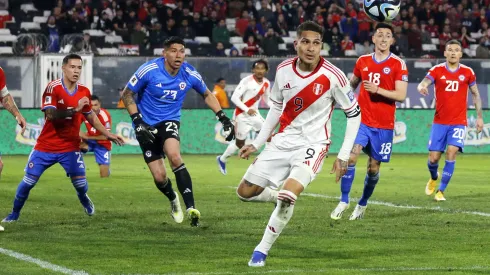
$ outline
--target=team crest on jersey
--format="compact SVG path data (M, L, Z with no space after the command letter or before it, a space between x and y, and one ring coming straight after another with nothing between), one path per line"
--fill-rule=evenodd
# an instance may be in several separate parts
M459 79L460 81L464 81L465 80L465 76L463 75L459 75Z
M314 83L313 87L313 91L315 95L319 95L323 93L323 86L322 84Z
M186 85L186 83L185 82L181 82L179 85L180 89L183 90L185 89Z
M389 67L385 67L384 69L383 67L383 71L385 74L389 74L391 71L391 69Z
M33 162L31 162L28 164L29 168L33 168L34 165Z

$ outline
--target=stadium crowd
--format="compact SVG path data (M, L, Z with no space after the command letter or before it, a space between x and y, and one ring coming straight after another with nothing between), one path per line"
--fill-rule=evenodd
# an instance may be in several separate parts
M323 54L333 56L358 56L371 52L373 48L370 37L374 22L367 17L362 8L362 1L342 0L198 0L191 1L171 0L44 0L12 1L0 0L0 9L8 10L0 19L0 27L9 28L11 35L36 32L44 34L48 41L44 50L48 52L58 52L64 48L63 36L76 37L71 40L70 52L92 52L96 54L111 54L115 52L102 49L116 49L122 45L136 45L140 55L150 55L158 53L165 39L173 35L185 38L192 55L207 56L252 56L256 55L279 56L294 54L293 43L296 27L304 21L313 20L325 27ZM445 43L450 39L457 38L463 43L465 57L490 58L490 0L437 0L433 1L407 0L402 2L401 11L394 22L396 43L391 51L404 57L441 56ZM22 22L39 22L39 28L35 25L28 28L22 26ZM27 8L22 2L32 3L33 8ZM13 16L16 22L9 22Z

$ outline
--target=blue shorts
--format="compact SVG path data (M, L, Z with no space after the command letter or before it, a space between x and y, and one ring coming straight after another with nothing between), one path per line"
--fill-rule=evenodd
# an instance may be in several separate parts
M462 125L446 125L433 123L432 127L428 147L428 151L436 151L443 152L446 150L446 146L450 145L458 147L460 152L463 152L464 147L464 143L466 131L466 126Z
M59 163L64 169L67 175L71 177L76 176L85 176L85 166L83 158L82 153L78 151L62 153L50 153L33 150L29 156L28 162L25 168L25 172L35 176L40 177L44 172L48 168L57 163Z
M100 165L110 165L111 152L104 147L93 140L89 140L87 141L88 147L88 152L93 152L95 156L96 163Z
M394 131L389 129L383 129L370 127L365 125L366 124L361 123L355 142L355 144L358 144L362 146L365 153L374 159L381 162L389 162L391 155L392 150L393 134Z

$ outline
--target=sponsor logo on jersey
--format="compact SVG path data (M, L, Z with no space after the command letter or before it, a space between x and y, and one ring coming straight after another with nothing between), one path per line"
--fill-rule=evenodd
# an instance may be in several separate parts
M368 67L366 67L362 70L364 71L368 71Z
M443 80L447 78L443 75L441 78L441 80Z
M63 99L62 99L57 102L60 104L64 104L64 103Z
M290 83L288 83L282 88L285 89L291 89Z
M162 88L162 84L160 83L159 83L155 86L161 88Z
M384 69L383 67L383 71L385 74L389 74L391 71L391 69L389 67L385 67Z

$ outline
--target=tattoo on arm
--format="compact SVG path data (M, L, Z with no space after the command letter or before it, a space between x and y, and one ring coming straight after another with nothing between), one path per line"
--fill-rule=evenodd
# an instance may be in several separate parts
M2 104L6 110L10 112L14 117L18 116L20 113L11 94L9 94L2 98Z
M58 110L54 108L49 108L44 111L46 115L46 119L49 120L64 119L64 118L73 116L76 112L74 109L60 110Z
M128 108L128 106L135 104L134 98L133 95L134 95L133 91L132 91L126 87L124 89L121 97L126 108Z
M351 151L351 155L357 155L355 156L359 155L363 147L362 146L358 144L354 144L354 145Z
M354 90L356 90L361 80L361 79L354 75L353 75L350 81L351 88Z
M470 90L472 94L473 102L474 102L477 114L478 117L481 118L483 117L482 110L482 103L481 99L477 85L473 85L471 88L470 86Z

